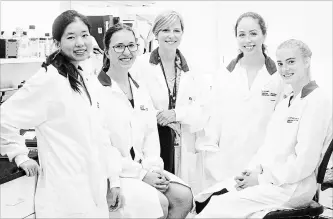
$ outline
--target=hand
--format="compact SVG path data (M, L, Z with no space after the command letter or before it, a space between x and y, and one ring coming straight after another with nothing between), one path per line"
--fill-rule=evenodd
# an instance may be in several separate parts
M158 124L163 125L161 126L166 126L168 124L176 121L176 115L174 110L162 110L164 111L160 111L157 115L157 120Z
M159 190L159 191L163 193L167 191L168 187L169 187L170 179L168 176L163 173L163 170L153 170L155 171L151 171L157 173L161 176L159 178L165 181L161 182L163 183L156 184L155 188Z
M181 132L179 124L175 123L170 123L166 125L171 128L172 128L177 135L180 136Z
M158 190L162 192L163 194L168 188L169 184L169 180L165 175L160 172L156 170L152 172L148 172L143 179L143 182L145 182L150 185L154 187Z
M19 167L23 169L28 177L35 176L36 174L39 175L41 173L40 168L38 164L35 160L30 159L26 161L21 164L20 165Z
M241 176L237 176L236 175L235 180L237 184L235 186L237 191L244 189L248 187L254 186L259 184L258 179L258 172L255 172L243 171Z
M108 191L107 200L109 207L109 211L116 211L121 207L122 207L124 202L124 198L121 193L121 191L119 187L114 187L109 190Z

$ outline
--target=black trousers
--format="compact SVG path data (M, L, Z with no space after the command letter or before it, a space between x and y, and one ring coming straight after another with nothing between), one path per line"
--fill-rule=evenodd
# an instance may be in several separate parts
M162 126L158 125L158 129L160 144L160 155L164 163L164 170L165 170L174 174L175 172L175 166L174 168L175 163L174 158L175 160L174 153L174 144L175 134L173 130L170 127L166 126Z
M201 203L196 201L195 200L196 208L196 213L199 214L205 207L209 202L212 196L216 195L216 196L224 194L228 192L228 190L224 188L223 189L217 192L215 192L205 201Z

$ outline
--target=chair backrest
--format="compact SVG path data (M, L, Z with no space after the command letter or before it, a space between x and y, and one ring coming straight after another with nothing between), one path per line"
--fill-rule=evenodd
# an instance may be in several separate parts
M317 183L322 184L324 179L328 163L332 153L333 149L333 140L331 140L330 144L325 153L318 169L317 178Z

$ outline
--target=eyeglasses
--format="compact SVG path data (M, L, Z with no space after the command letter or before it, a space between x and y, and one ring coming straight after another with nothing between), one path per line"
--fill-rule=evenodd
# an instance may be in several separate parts
M113 48L115 52L119 53L123 53L125 51L125 47L126 49L127 47L130 52L134 52L138 50L138 48L139 44L131 44L127 45L119 44L111 47Z

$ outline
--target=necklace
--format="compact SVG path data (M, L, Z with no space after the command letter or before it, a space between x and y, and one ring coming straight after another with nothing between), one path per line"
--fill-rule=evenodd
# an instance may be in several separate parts
M127 97L129 99L133 98L132 97L132 90L129 78L128 76L128 83L129 87L128 85L127 89L124 88L127 86L124 86L119 83L118 84L119 87L122 91ZM125 90L128 90L127 93Z

